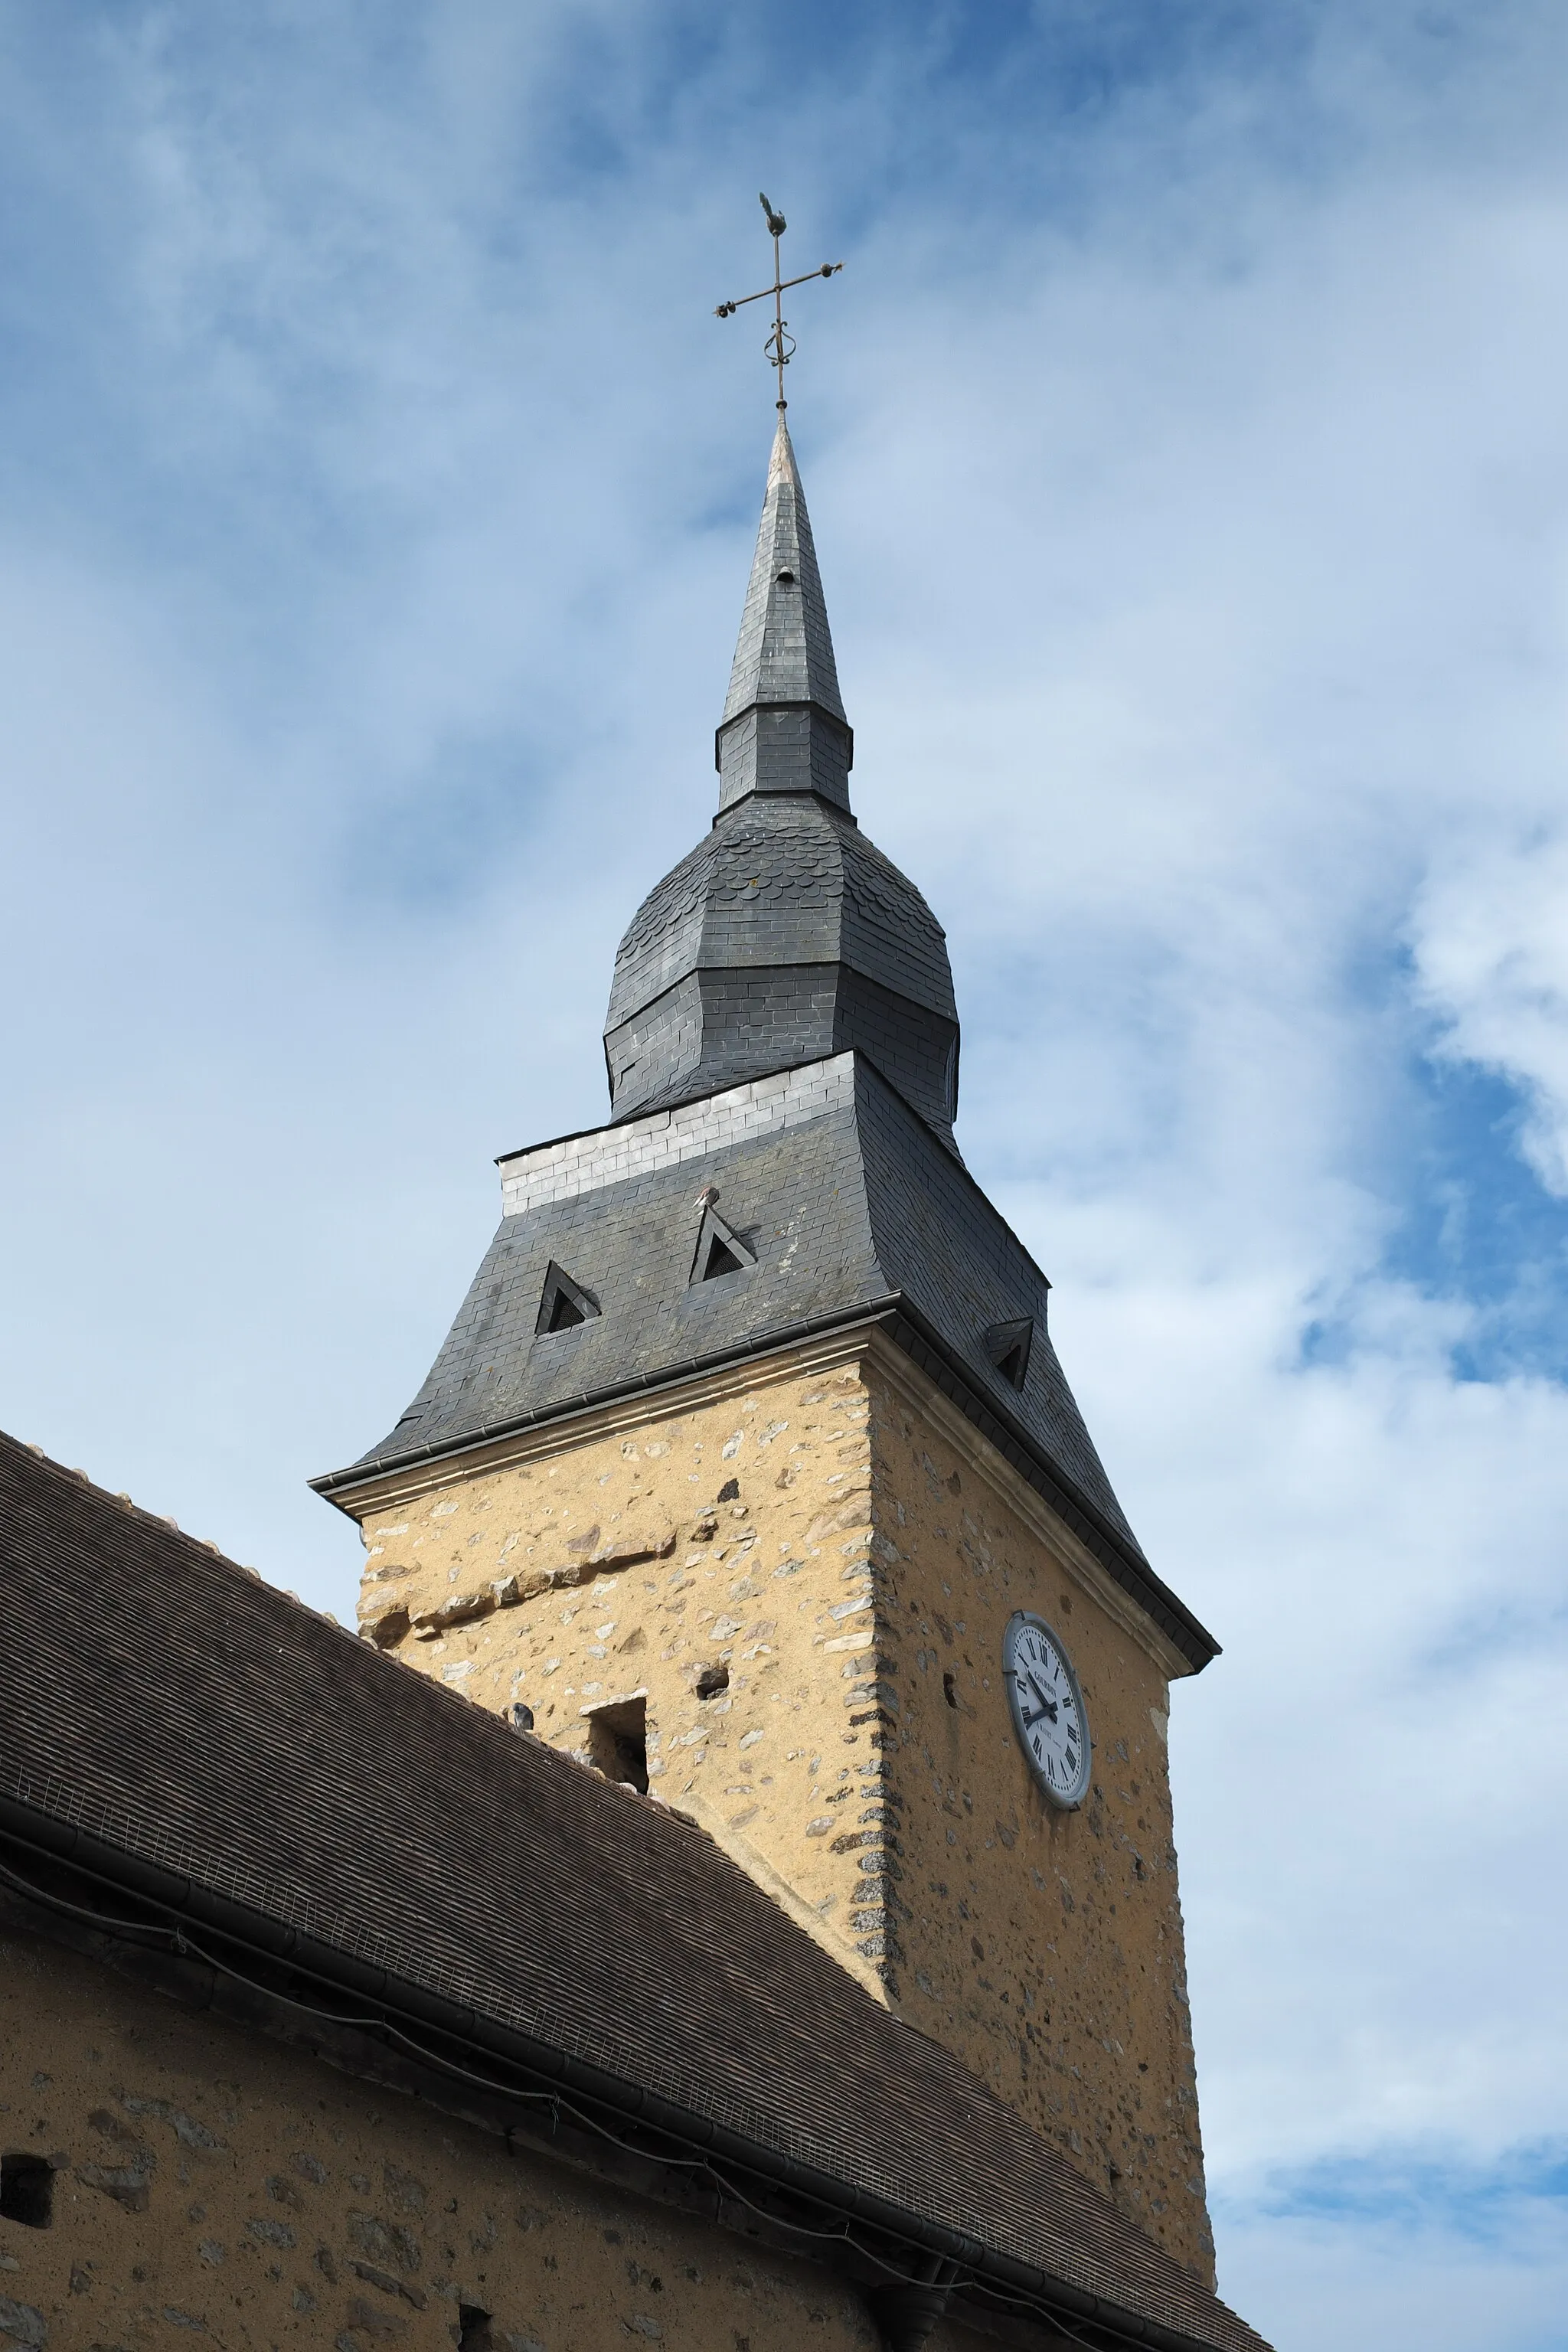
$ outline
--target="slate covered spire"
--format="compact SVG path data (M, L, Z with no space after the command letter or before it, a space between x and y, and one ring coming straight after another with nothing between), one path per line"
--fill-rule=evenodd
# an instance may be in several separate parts
M854 743L839 692L833 646L805 496L784 417L779 415L761 522L726 703L715 742L722 811L753 792L813 793L847 812L849 806L847 778Z
M855 1047L867 1055L952 1150L960 1035L944 934L920 892L864 835L849 808L847 777L851 750L805 502L787 430L781 415L770 462L763 514L717 751L722 782L718 814L707 836L649 893L620 942L604 1035L614 1118L622 1120Z

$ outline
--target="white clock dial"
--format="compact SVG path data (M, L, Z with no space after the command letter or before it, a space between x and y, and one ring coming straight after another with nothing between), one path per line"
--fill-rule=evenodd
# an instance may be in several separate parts
M1003 1672L1007 1684L1015 1727L1028 1761L1047 1797L1062 1808L1077 1807L1088 1791L1090 1769L1090 1746L1083 1699L1074 1670L1058 1637L1041 1618L1021 1611L1009 1621L1003 1641Z

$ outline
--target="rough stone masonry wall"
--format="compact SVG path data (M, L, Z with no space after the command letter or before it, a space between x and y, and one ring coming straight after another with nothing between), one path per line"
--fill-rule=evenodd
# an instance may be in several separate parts
M1162 1667L1100 1599L1069 1538L1054 1550L1008 1498L1015 1475L940 1401L913 1370L897 1381L862 1342L847 1360L762 1373L658 1407L663 1417L574 1438L541 1433L534 1457L463 1475L368 1514L362 1625L402 1659L498 1711L522 1700L541 1737L593 1761L593 1710L646 1694L649 1790L698 1819L837 1957L1019 2110L1179 2259L1212 2283L1164 1740L1169 1695ZM1084 1684L1097 1767L1090 1801L1070 1816L1046 1804L1015 1741L999 1668L1003 1627L1016 1607L1035 1607L1063 1633Z
M868 1399L856 1362L805 1373L784 1370L636 1427L563 1443L552 1454L461 1478L368 1516L361 1625L402 1659L491 1708L530 1706L539 1737L592 1761L593 1710L645 1693L650 1791L697 1817L859 1974L874 1977L884 1966L886 1924L880 1860L888 1757L872 1670Z
M889 1866L903 2013L957 2053L1182 2262L1212 2284L1214 2255L1205 2200L1167 1763L1168 1686L1160 1665L1073 1567L1070 1538L1053 1549L1010 1499L1008 1476L980 1474L985 1449L953 1415L939 1414L918 1379L896 1381L871 1369L869 1395L879 1673L896 1696L897 1766L890 1786ZM1020 1607L1041 1614L1062 1637L1080 1678L1094 1748L1090 1796L1072 1813L1050 1805L1027 1767L1012 1726L1000 1665L1005 1625Z
M879 2340L859 2294L835 2276L683 2217L544 2157L510 2153L498 2138L239 2028L192 2013L93 1961L17 1932L0 1937L0 2152L47 2157L57 2168L47 2228L0 2217L0 2346L35 2352L132 2352L191 2344L229 2352L437 2352L459 2342L462 2305L493 2316L488 2333L470 2325L469 2341L488 2352L625 2352L627 2346L702 2347L712 2352L874 2352ZM964 2331L941 2329L931 2352L976 2342Z

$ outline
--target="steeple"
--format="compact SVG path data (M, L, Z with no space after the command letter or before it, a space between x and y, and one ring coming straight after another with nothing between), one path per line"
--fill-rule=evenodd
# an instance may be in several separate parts
M710 831L646 899L620 942L604 1037L614 1118L633 1118L854 1047L864 1053L952 1150L957 1094L959 1026L943 932L918 889L868 841L848 809L847 774L851 750L805 502L787 429L780 415L727 703L718 733L721 804Z
M1140 2225L1200 2278L1210 2267L1164 1748L1171 1678L1202 1667L1216 1645L1147 1562L1117 1502L1053 1349L1047 1277L963 1166L953 1138L960 1036L945 937L918 888L866 836L847 803L851 749L805 499L781 406L730 690L718 730L719 812L639 908L620 941L605 1028L609 1121L504 1157L501 1223L426 1383L381 1444L320 1485L365 1529L364 1630L384 1648L605 1774L690 1813L791 1916L925 2041L949 2052L1016 2109L1024 2169L1030 2131L1059 2142L1082 2176L1083 2256L1072 2253L1079 2206L1051 2203L1048 2226L1108 2329L1116 2231ZM778 215L765 202L775 261L770 295L780 394L786 359ZM922 2326L939 2290L917 2286Z
M785 420L781 412L772 453L761 522L727 698L716 739L716 763L721 777L720 806L723 811L752 793L813 793L847 813L853 740L840 697L831 636L806 505Z

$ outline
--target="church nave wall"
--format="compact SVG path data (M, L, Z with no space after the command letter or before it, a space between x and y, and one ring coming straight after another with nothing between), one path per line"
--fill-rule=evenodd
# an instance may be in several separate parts
M510 2153L500 2138L260 2036L193 2011L85 1957L9 1928L0 1940L0 2151L41 2154L56 2168L47 2228L0 2217L0 2346L35 2352L141 2352L141 2347L211 2344L223 2351L445 2352L466 2340L478 2352L626 2352L626 2346L700 2346L710 2352L874 2352L879 2340L860 2294L847 2282L531 2153ZM931 2352L965 2340L956 2333L932 2338Z

